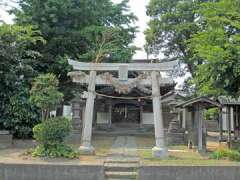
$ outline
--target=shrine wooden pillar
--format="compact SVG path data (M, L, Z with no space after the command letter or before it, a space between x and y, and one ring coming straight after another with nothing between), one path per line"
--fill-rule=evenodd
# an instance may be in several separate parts
M228 148L231 148L231 143L232 139L231 134L231 125L232 127L231 122L231 107L228 107L228 111L226 112L228 112L227 116L228 114L227 122L227 126L228 136L227 140Z
M108 128L111 129L112 127L112 99L110 99L108 103L109 119L108 120Z
M203 130L204 116L204 112L203 108L201 104L198 104L197 107L196 112L195 112L197 116L197 122L194 123L198 123L198 151L201 152L206 150L206 147L203 146L204 142L203 144Z
M220 134L219 138L219 142L222 142L223 140L223 112L222 108L218 108L220 109L219 120L219 130Z
M240 124L239 119L239 107L237 104L236 109L236 121L237 125L236 123L237 131L237 139L239 139L239 134L240 136L239 132L239 128Z
M186 128L187 120L187 114L188 116L187 108L184 108L182 111L182 128L186 129L184 128Z
M95 150L93 146L91 145L92 131L92 126L94 109L95 93L96 72L97 71L90 71L89 80L88 90L87 97L85 114L84 119L82 137L82 141L81 145L79 149L83 154L95 154Z
M162 109L160 93L160 86L159 82L160 74L159 72L154 71L151 73L152 83L152 92L153 100L152 98L153 106L154 123L155 135L156 146L152 149L152 155L155 157L163 158L167 156L168 156L168 151L165 145L164 132L163 122Z
M140 107L140 114L139 119L140 117L139 127L142 128L143 128L143 106L141 103L139 109Z
M230 109L230 132L232 137L232 131L233 129L233 134L234 134L235 129L234 116L234 106L231 106ZM233 135L233 139L234 139L234 135ZM231 139L232 141L232 138Z
M232 110L233 112L232 119L233 117L233 128L234 136L234 140L237 140L238 136L238 132L237 129L238 125L237 118L238 120L237 113L238 115L237 110L237 106L234 106ZM234 110L235 108L235 112Z

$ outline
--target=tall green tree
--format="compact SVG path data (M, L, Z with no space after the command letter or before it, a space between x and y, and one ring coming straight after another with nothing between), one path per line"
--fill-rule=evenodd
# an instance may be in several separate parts
M204 60L202 64L197 67L194 78L194 82L196 85L199 94L216 96L222 94L234 96L240 96L240 0L222 0L219 2L204 3L199 11L202 18L197 21L200 23L205 22L206 26L205 30L197 33L190 41L189 48L193 49L194 53L195 53Z
M117 44L115 43L113 52L109 53L104 57L105 61L121 61L121 62L129 60L133 54L135 48L130 45L135 37L136 28L132 24L137 18L129 11L128 0L123 0L121 3L115 4L109 0L42 0L20 0L19 5L20 9L16 9L12 11L16 15L15 22L18 24L23 25L30 24L42 32L43 37L48 43L44 45L37 45L33 47L42 53L42 58L35 63L35 67L39 72L44 73L48 72L53 73L58 77L60 89L64 94L65 100L71 99L71 82L66 73L70 70L70 68L67 63L66 57L87 61L93 61L90 51L95 52L97 37L89 38L84 35L94 33L98 30L98 34L103 34L107 29L111 28L119 29L118 36L114 36L115 40L120 37Z
M161 53L165 55L166 61L170 61L175 59L180 60L187 65L187 71L192 74L195 70L197 65L202 63L202 60L198 57L192 51L187 45L187 41L195 34L200 30L204 28L204 24L199 24L195 21L201 17L197 11L201 3L208 1L215 1L213 0L151 0L147 8L147 15L150 16L150 21L148 24L149 28L145 31L146 39L146 50L149 54L153 54L157 55Z
M28 136L30 133L29 129L37 122L37 112L36 108L31 105L28 101L29 93L28 93L31 80L36 74L33 67L35 59L41 55L39 53L28 48L29 47L37 43L42 43L44 42L39 32L34 30L29 26L23 27L15 25L10 25L2 24L0 27L0 128L9 129L15 136L19 137Z
M48 119L50 115L50 111L56 109L56 106L61 102L63 98L63 94L62 93L58 91L58 85L59 83L55 75L51 74L43 74L45 75L40 75L35 78L30 92L30 101L34 104L39 108L41 109L42 113L42 120L44 120Z

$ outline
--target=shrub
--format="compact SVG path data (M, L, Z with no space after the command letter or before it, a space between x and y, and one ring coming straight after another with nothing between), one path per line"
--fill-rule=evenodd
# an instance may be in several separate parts
M63 142L65 137L66 137L69 135L71 127L70 122L68 119L64 118L56 117L58 118L52 118L45 121L37 125L33 128L34 138L39 142L45 145L54 144L58 144Z
M221 149L219 150L217 150L212 153L211 157L214 159L228 159L232 161L240 161L240 152L235 150L231 150Z
M78 157L78 153L73 150L70 146L64 144L64 138L65 138L69 135L71 127L70 121L68 119L64 118L58 118L60 117L56 118L49 119L37 125L33 128L34 138L40 143L32 152L32 156L37 157L57 157L74 158Z
M211 108L207 110L204 114L206 120L214 120L218 119L219 111L219 109L217 108Z
M46 157L57 158L57 157L72 158L70 159L77 158L79 155L79 153L73 150L70 146L63 144L54 144L52 145L40 145L35 148L32 152L32 156L35 157Z
M229 160L236 161L240 161L240 153L237 151L233 150L229 152L228 156Z
M51 74L43 74L45 75L40 75L34 79L34 80L31 91L30 92L31 96L30 97L30 101L39 108L41 109L42 113L42 119L44 120L48 119L50 111L51 110L55 108L56 108L56 106L60 104L60 103L63 99L63 95L62 93L58 91L58 86L59 82L55 75Z
M217 160L222 159L223 159L227 157L229 152L227 151L229 150L224 149L220 149L215 151L211 154L211 157L214 159L219 159Z
M5 107L5 111L0 119L0 123L2 123L2 128L8 130L17 138L27 138L32 137L32 129L35 125L39 123L40 115L40 113L38 109L33 105L29 102L29 98L28 89L24 87L20 87L17 93L9 97L9 101L8 103Z

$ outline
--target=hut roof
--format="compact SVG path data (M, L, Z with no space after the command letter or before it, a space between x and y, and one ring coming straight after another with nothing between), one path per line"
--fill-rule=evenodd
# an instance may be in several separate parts
M240 105L240 96L239 98L235 98L223 96L219 96L218 101L223 105Z
M203 96L201 97L199 97L191 99L182 103L177 105L176 107L184 108L187 107L191 107L195 104L199 104L197 103L203 104L206 108L217 107L221 107L221 104L207 97Z

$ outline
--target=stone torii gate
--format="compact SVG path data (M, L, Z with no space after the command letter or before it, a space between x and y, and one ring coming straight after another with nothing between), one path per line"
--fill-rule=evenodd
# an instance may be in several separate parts
M72 78L73 82L85 84L88 84L88 92L85 93L86 100L86 106L83 124L82 136L81 145L79 148L80 151L89 154L94 154L95 150L91 143L93 115L94 115L94 104L96 95L95 88L96 85L113 85L116 91L120 93L126 93L126 86L129 92L133 88L139 86L143 87L148 86L152 86L152 92L153 112L154 120L155 138L156 144L152 151L154 157L166 157L168 153L165 143L164 135L163 120L161 102L160 88L161 84L167 83L170 80L167 78L162 78L160 72L164 72L173 70L174 66L178 64L176 61L165 63L156 63L152 64L146 63L133 63L129 64L109 63L87 63L70 60L68 60L69 64L73 66L74 71L67 74ZM142 72L144 73L136 78L128 78L128 71ZM97 71L102 72L118 72L118 78L115 78L108 73L102 74L97 75ZM115 81L114 86L112 81ZM84 73L88 71L88 74ZM125 87L125 90L122 88Z

